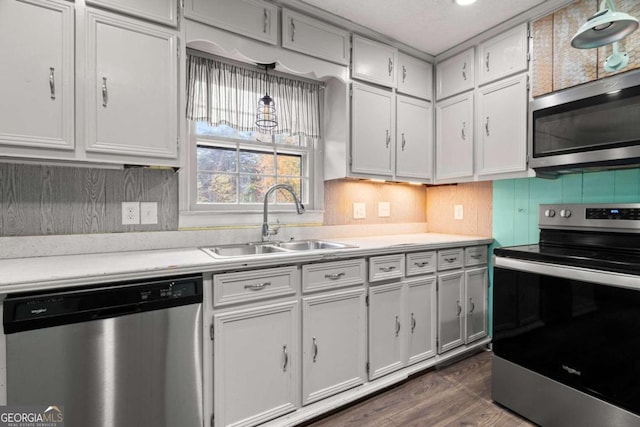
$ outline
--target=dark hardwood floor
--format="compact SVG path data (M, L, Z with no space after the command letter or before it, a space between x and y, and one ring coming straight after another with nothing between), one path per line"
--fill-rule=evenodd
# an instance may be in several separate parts
M491 352L485 351L445 367L432 369L423 374L418 375L401 384L308 425L312 427L362 426L381 427L442 427L446 426L465 427L526 427L534 425L494 403L491 399Z

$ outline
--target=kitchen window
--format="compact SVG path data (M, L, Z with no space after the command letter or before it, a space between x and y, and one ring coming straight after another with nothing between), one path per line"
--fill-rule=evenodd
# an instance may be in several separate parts
M233 63L190 51L187 63L187 114L191 145L189 173L189 210L204 212L262 212L264 196L268 188L276 184L283 183L291 185L303 204L310 210L321 208L316 187L322 184L320 146L320 120L322 85L318 82L265 72L248 64ZM259 129L255 124L258 101L267 92L275 101L279 125L269 133ZM271 211L292 211L293 201L290 194L280 191L274 193L269 202Z

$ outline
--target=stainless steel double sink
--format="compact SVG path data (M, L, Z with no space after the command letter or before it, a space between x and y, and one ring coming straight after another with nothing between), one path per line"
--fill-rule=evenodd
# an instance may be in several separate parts
M281 242L258 242L222 245L201 248L213 257L221 258L282 253L293 253L317 250L328 250L337 249L356 248L357 246L332 241L311 239L305 240Z

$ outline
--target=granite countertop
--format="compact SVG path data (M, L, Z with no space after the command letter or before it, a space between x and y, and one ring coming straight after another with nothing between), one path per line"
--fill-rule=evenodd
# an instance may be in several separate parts
M58 288L132 279L198 273L227 269L246 268L282 265L284 263L292 263L389 254L393 253L484 244L489 244L494 240L485 237L427 233L377 236L351 238L335 238L327 239L357 246L349 249L292 252L242 257L214 258L198 248L170 249L116 252L89 254L6 259L0 261L0 293Z

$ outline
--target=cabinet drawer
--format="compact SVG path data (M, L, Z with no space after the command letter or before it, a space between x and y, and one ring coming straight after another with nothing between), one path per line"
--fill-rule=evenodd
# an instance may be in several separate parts
M295 266L229 273L214 275L213 280L213 303L214 307L224 306L243 302L247 302L269 298L291 295L295 294L297 290L297 270Z
M428 252L410 253L406 255L406 275L411 276L431 273L436 271L436 251L430 251Z
M402 278L404 275L404 254L396 254L392 255L375 257L370 258L369 263L369 282L373 282L397 278Z
M302 266L302 291L306 293L330 289L333 289L362 284L364 283L365 275L365 263L364 259L359 259L355 260L340 261L317 264L310 264Z
M439 271L460 268L463 266L463 248L455 248L457 249L446 250L442 250L438 251L438 266L437 268Z
M465 259L464 266L482 265L487 263L487 246L476 246L465 248L464 255L465 255Z

